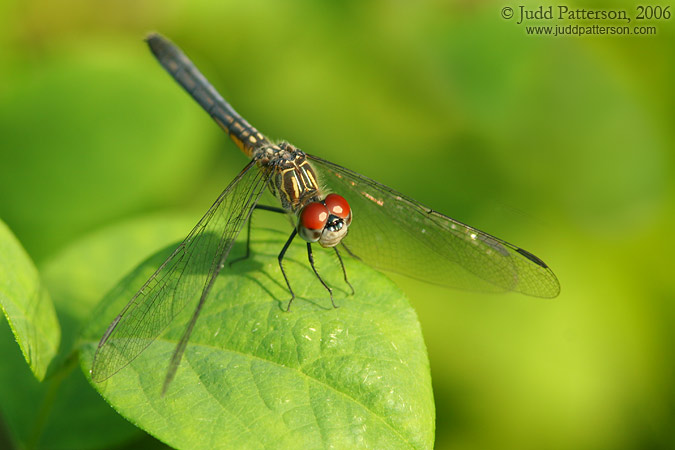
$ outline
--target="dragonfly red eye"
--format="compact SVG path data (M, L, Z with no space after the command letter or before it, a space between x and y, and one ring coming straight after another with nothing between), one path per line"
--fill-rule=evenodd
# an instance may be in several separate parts
M299 223L303 227L310 230L322 230L327 222L329 215L329 210L324 204L317 202L313 202L304 207L300 215Z
M334 215L340 218L345 219L350 215L350 207L347 201L341 196L337 194L330 194L325 198L324 202L329 212Z

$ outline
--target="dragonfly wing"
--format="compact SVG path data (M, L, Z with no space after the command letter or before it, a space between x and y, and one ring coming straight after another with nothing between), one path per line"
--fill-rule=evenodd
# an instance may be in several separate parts
M314 156L308 155L323 185L330 191L344 196L350 204L354 217L347 236L342 242L349 253L374 267L399 273L428 282L462 289L478 291L515 291L534 296L550 298L557 296L560 289L559 282L550 268L540 259L523 249L441 214L394 190L352 171Z
M222 268L236 237L249 217L265 187L266 179L263 173L255 167L255 162L251 161L223 192L185 239L134 296L110 325L101 340L95 353L92 371L92 379L97 382L105 380L126 366L151 344L187 304L200 299L184 337L185 343L216 276ZM185 345L181 344L171 360L179 360Z

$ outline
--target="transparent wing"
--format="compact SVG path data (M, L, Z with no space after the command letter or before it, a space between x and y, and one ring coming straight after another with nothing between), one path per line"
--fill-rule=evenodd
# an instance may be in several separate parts
M187 304L199 300L191 321L174 353L167 377L168 383L179 362L195 321L217 275L223 266L236 237L253 210L266 184L265 177L252 160L223 192L186 238L135 295L110 325L101 340L95 353L92 371L92 379L97 382L105 380L126 366L151 344Z
M343 241L344 247L350 254L377 268L399 273L428 282L462 289L478 291L515 291L534 296L550 298L558 295L560 290L559 282L553 272L541 259L522 249L425 207L416 201L359 174L314 156L308 155L323 185L346 198L352 207L353 219L347 236Z

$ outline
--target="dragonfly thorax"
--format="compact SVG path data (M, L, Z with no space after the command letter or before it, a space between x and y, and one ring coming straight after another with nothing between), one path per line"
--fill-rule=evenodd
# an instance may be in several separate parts
M296 215L305 205L323 198L316 174L304 152L285 142L276 145L270 145L260 148L256 153L255 157L261 169L269 174L268 185L271 191L278 199L285 210Z

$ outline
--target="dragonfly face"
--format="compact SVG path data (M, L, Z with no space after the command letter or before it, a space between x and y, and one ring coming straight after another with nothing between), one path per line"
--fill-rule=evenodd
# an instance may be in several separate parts
M352 214L351 209L347 201L341 196L337 194L329 194L322 202L312 202L305 206L299 213L297 229L299 235L308 242L318 242L323 248L336 247L347 234L349 226L352 220Z

